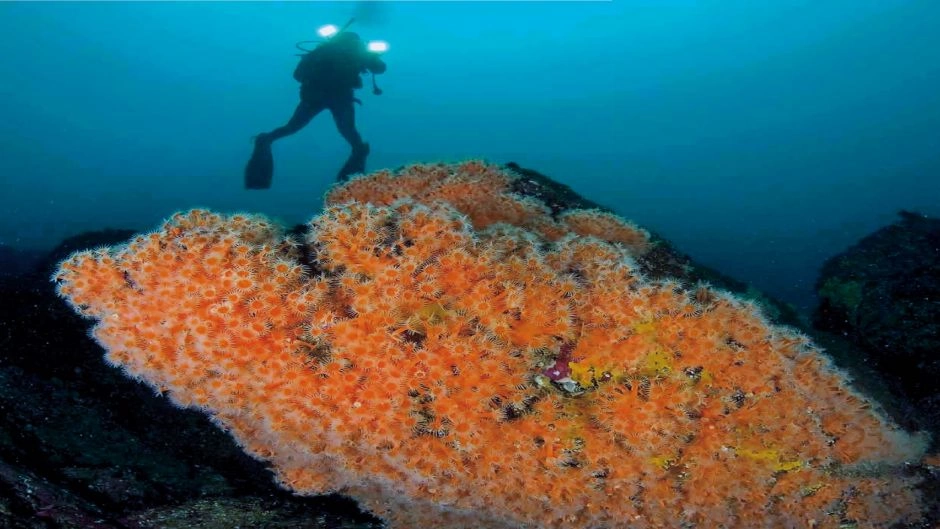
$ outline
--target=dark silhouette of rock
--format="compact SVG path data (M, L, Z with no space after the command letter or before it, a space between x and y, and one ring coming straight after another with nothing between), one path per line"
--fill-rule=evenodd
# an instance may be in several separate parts
M900 213L898 221L867 236L846 251L826 261L816 287L820 304L814 315L814 324L817 328L840 335L851 341L871 365L886 376L893 390L907 399L916 411L922 427L933 429L935 445L940 435L940 394L937 389L940 378L940 220L905 211Z

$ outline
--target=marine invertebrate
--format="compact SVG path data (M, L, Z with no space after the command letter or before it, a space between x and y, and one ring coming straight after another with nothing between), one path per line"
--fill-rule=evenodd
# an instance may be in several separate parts
M298 242L261 217L192 211L175 215L154 233L137 237L124 246L79 253L64 261L55 277L60 293L80 312L98 321L93 332L112 362L182 405L203 408L252 455L270 462L280 484L305 495L340 490L397 527L681 527L834 526L854 518L877 528L919 516L919 500L910 480L894 472L891 466L919 455L917 444L878 415L801 335L767 324L755 306L704 286L690 291L671 281L649 281L638 273L632 257L643 245L613 243L572 232L537 203L513 196L505 184L513 177L483 163L418 167L359 178L331 192L325 211L311 220L305 246L313 259L304 262Z

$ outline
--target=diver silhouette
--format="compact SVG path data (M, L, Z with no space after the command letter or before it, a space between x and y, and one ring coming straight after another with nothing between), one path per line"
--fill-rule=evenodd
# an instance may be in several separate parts
M373 93L379 95L382 91L376 86L374 75L384 73L387 65L380 59L378 52L370 51L358 35L344 29L303 56L294 72L294 78L300 82L300 101L292 116L286 124L269 132L258 134L254 140L254 150L245 170L245 187L249 189L265 189L270 187L273 174L273 156L271 146L277 140L300 131L318 114L326 108L330 111L338 131L351 147L351 154L337 174L337 181L346 181L350 175L365 172L365 162L370 150L369 144L363 141L355 125L355 104L362 102L353 96L355 90L363 87L361 75L370 71L373 75Z

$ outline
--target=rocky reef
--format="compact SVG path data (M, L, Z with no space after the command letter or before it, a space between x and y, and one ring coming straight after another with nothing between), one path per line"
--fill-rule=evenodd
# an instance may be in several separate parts
M357 528L380 527L381 521L361 512L353 501L341 496L297 497L276 486L266 465L250 457L201 413L181 410L145 386L128 378L102 359L101 347L87 335L88 324L57 297L49 280L55 264L75 250L123 243L133 235L126 230L106 230L70 238L29 270L0 277L0 293L6 302L0 310L0 505L0 527L46 528L267 527ZM703 281L723 290L756 297L753 288L698 265L653 233L654 245L636 260L642 273L651 278L672 278L689 287ZM570 189L537 172L508 163L507 168L522 176L514 182L513 192L545 202L556 216L574 208L601 207L584 200ZM868 286L856 276L827 275L849 279L822 289L840 299L833 304L854 318L868 313L866 289L853 286L852 280ZM776 323L802 327L797 313L767 295L755 300ZM855 345L841 344L848 370L858 368L866 390L876 394L883 389L876 373L856 363ZM936 476L931 466L910 467L909 474L923 478L922 493L930 501L936 501ZM821 309L817 320L824 328L850 334L866 332L824 323L840 319L831 307ZM896 420L911 409L884 390L886 406ZM930 401L931 394L922 381L904 395ZM900 343L904 332L883 332L891 344ZM301 236L309 228L299 225L294 232ZM929 333L911 335L929 340Z
M893 392L911 407L911 419L917 426L933 431L935 444L940 433L940 392L937 387L940 376L940 220L909 212L900 212L897 222L874 232L826 262L816 286L820 304L814 315L814 324L817 329L838 335L851 343L859 359L883 375Z

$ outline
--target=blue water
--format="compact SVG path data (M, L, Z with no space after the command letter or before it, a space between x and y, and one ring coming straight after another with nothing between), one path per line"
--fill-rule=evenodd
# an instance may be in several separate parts
M254 134L283 124L297 103L294 42L312 38L318 25L359 15L355 29L366 38L389 40L388 72L378 79L386 94L378 97L363 89L358 128L373 147L368 168L395 167L405 163L483 157L497 163L512 160L545 173L671 240L689 255L804 309L812 304L812 285L822 261L893 218L903 208L940 216L940 8L940 1L794 0L776 2L617 0L612 2L518 3L0 3L0 244L41 249L82 230L111 226L147 230L176 210L197 206L263 212L290 223L305 221L320 208L321 198L349 151L326 113L297 135L277 143L274 188L259 193L242 190L242 172Z

